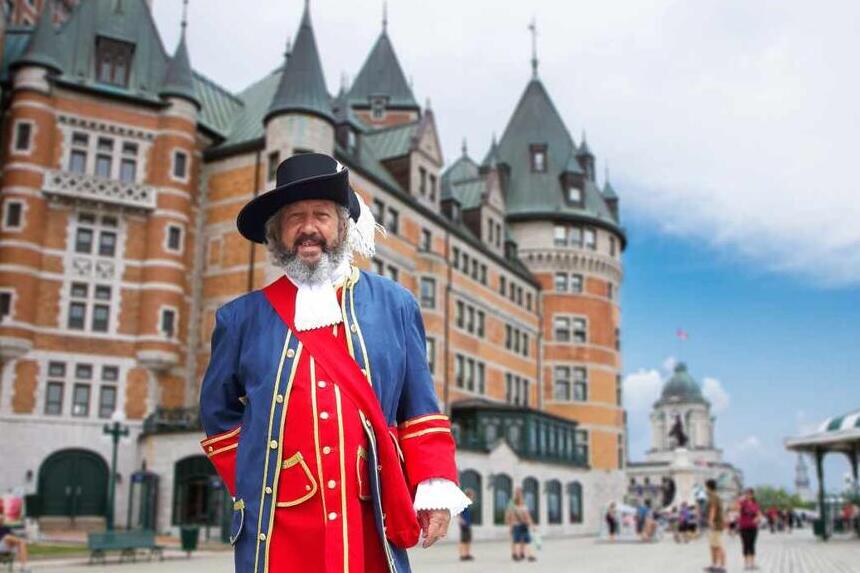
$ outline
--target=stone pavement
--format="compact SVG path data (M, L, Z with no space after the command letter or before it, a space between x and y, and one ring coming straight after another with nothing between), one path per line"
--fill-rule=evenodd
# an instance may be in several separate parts
M670 538L654 544L624 543L608 544L589 538L548 540L537 554L538 561L534 563L521 562L515 563L510 560L508 544L499 542L476 543L473 548L476 561L462 563L457 560L455 546L450 543L426 550L418 549L411 551L413 570L417 573L506 573L553 572L592 573L700 573L707 562L708 547L704 538L685 545L675 544ZM813 539L809 530L804 530L791 535L762 533L760 537L759 554L760 573L860 573L860 539L838 539L825 543ZM94 571L105 573L233 573L230 553L211 553L197 554L188 561L174 553L170 559L160 562L98 566L88 566L82 562L70 563L35 564L33 573L90 573ZM742 571L740 540L727 537L728 569L730 573ZM271 573L278 573L276 569L270 569Z

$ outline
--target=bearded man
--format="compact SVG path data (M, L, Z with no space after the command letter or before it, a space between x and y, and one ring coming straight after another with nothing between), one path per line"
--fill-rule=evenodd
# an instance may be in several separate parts
M425 548L446 534L450 519L470 503L459 489L449 420L440 412L426 358L424 326L415 298L397 283L351 266L353 253L372 257L377 226L369 209L349 185L348 170L328 155L310 153L289 157L277 167L277 188L250 201L239 213L236 226L247 240L266 244L273 262L285 275L266 287L246 294L217 309L210 362L201 387L201 418L207 437L200 442L233 497L232 538L237 573L409 572L406 550L423 538Z

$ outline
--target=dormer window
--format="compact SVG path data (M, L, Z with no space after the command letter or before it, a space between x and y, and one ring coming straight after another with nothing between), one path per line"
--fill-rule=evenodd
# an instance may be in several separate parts
M347 132L346 145L347 150L350 154L354 154L356 150L357 146L357 137L354 131L353 132L350 128Z
M382 119L385 114L386 102L386 98L383 96L374 96L371 100L371 117L374 119Z
M547 172L547 146L544 144L534 144L530 146L531 166L532 172L539 173Z
M127 87L134 45L129 43L106 38L98 38L96 49L97 80L102 83L123 87Z
M572 203L578 204L582 204L583 200L583 191L575 186L572 185L568 187L568 201Z

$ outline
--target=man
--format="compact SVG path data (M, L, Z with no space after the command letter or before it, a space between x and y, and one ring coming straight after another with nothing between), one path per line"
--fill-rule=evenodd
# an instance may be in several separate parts
M706 483L708 509L707 510L707 521L710 529L709 534L709 542L711 558L711 566L705 570L716 573L725 573L725 551L723 545L724 518L723 511L722 502L717 492L717 482L713 479L708 479Z
M12 529L5 525L5 516L2 510L2 506L0 506L0 553L5 553L16 552L21 564L21 573L29 573L30 569L27 567L28 559L28 550L26 541L12 534Z
M459 488L449 419L440 413L426 359L424 328L415 298L393 281L352 267L352 252L372 257L376 224L370 211L348 184L348 170L329 156L311 153L290 157L277 167L277 187L245 204L236 221L241 235L254 242L266 244L273 262L285 275L266 287L239 297L217 310L210 362L201 387L201 418L207 437L201 444L235 499L231 536L237 573L276 573L300 570L304 573L410 571L405 549L424 537L424 548L445 536L451 518L470 503Z

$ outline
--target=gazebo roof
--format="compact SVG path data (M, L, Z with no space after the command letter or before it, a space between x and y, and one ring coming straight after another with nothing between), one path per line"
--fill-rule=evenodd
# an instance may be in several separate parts
M842 415L829 418L822 422L816 431L803 436L789 438L785 440L786 448L793 451L802 452L829 451L850 452L860 450L860 409Z

